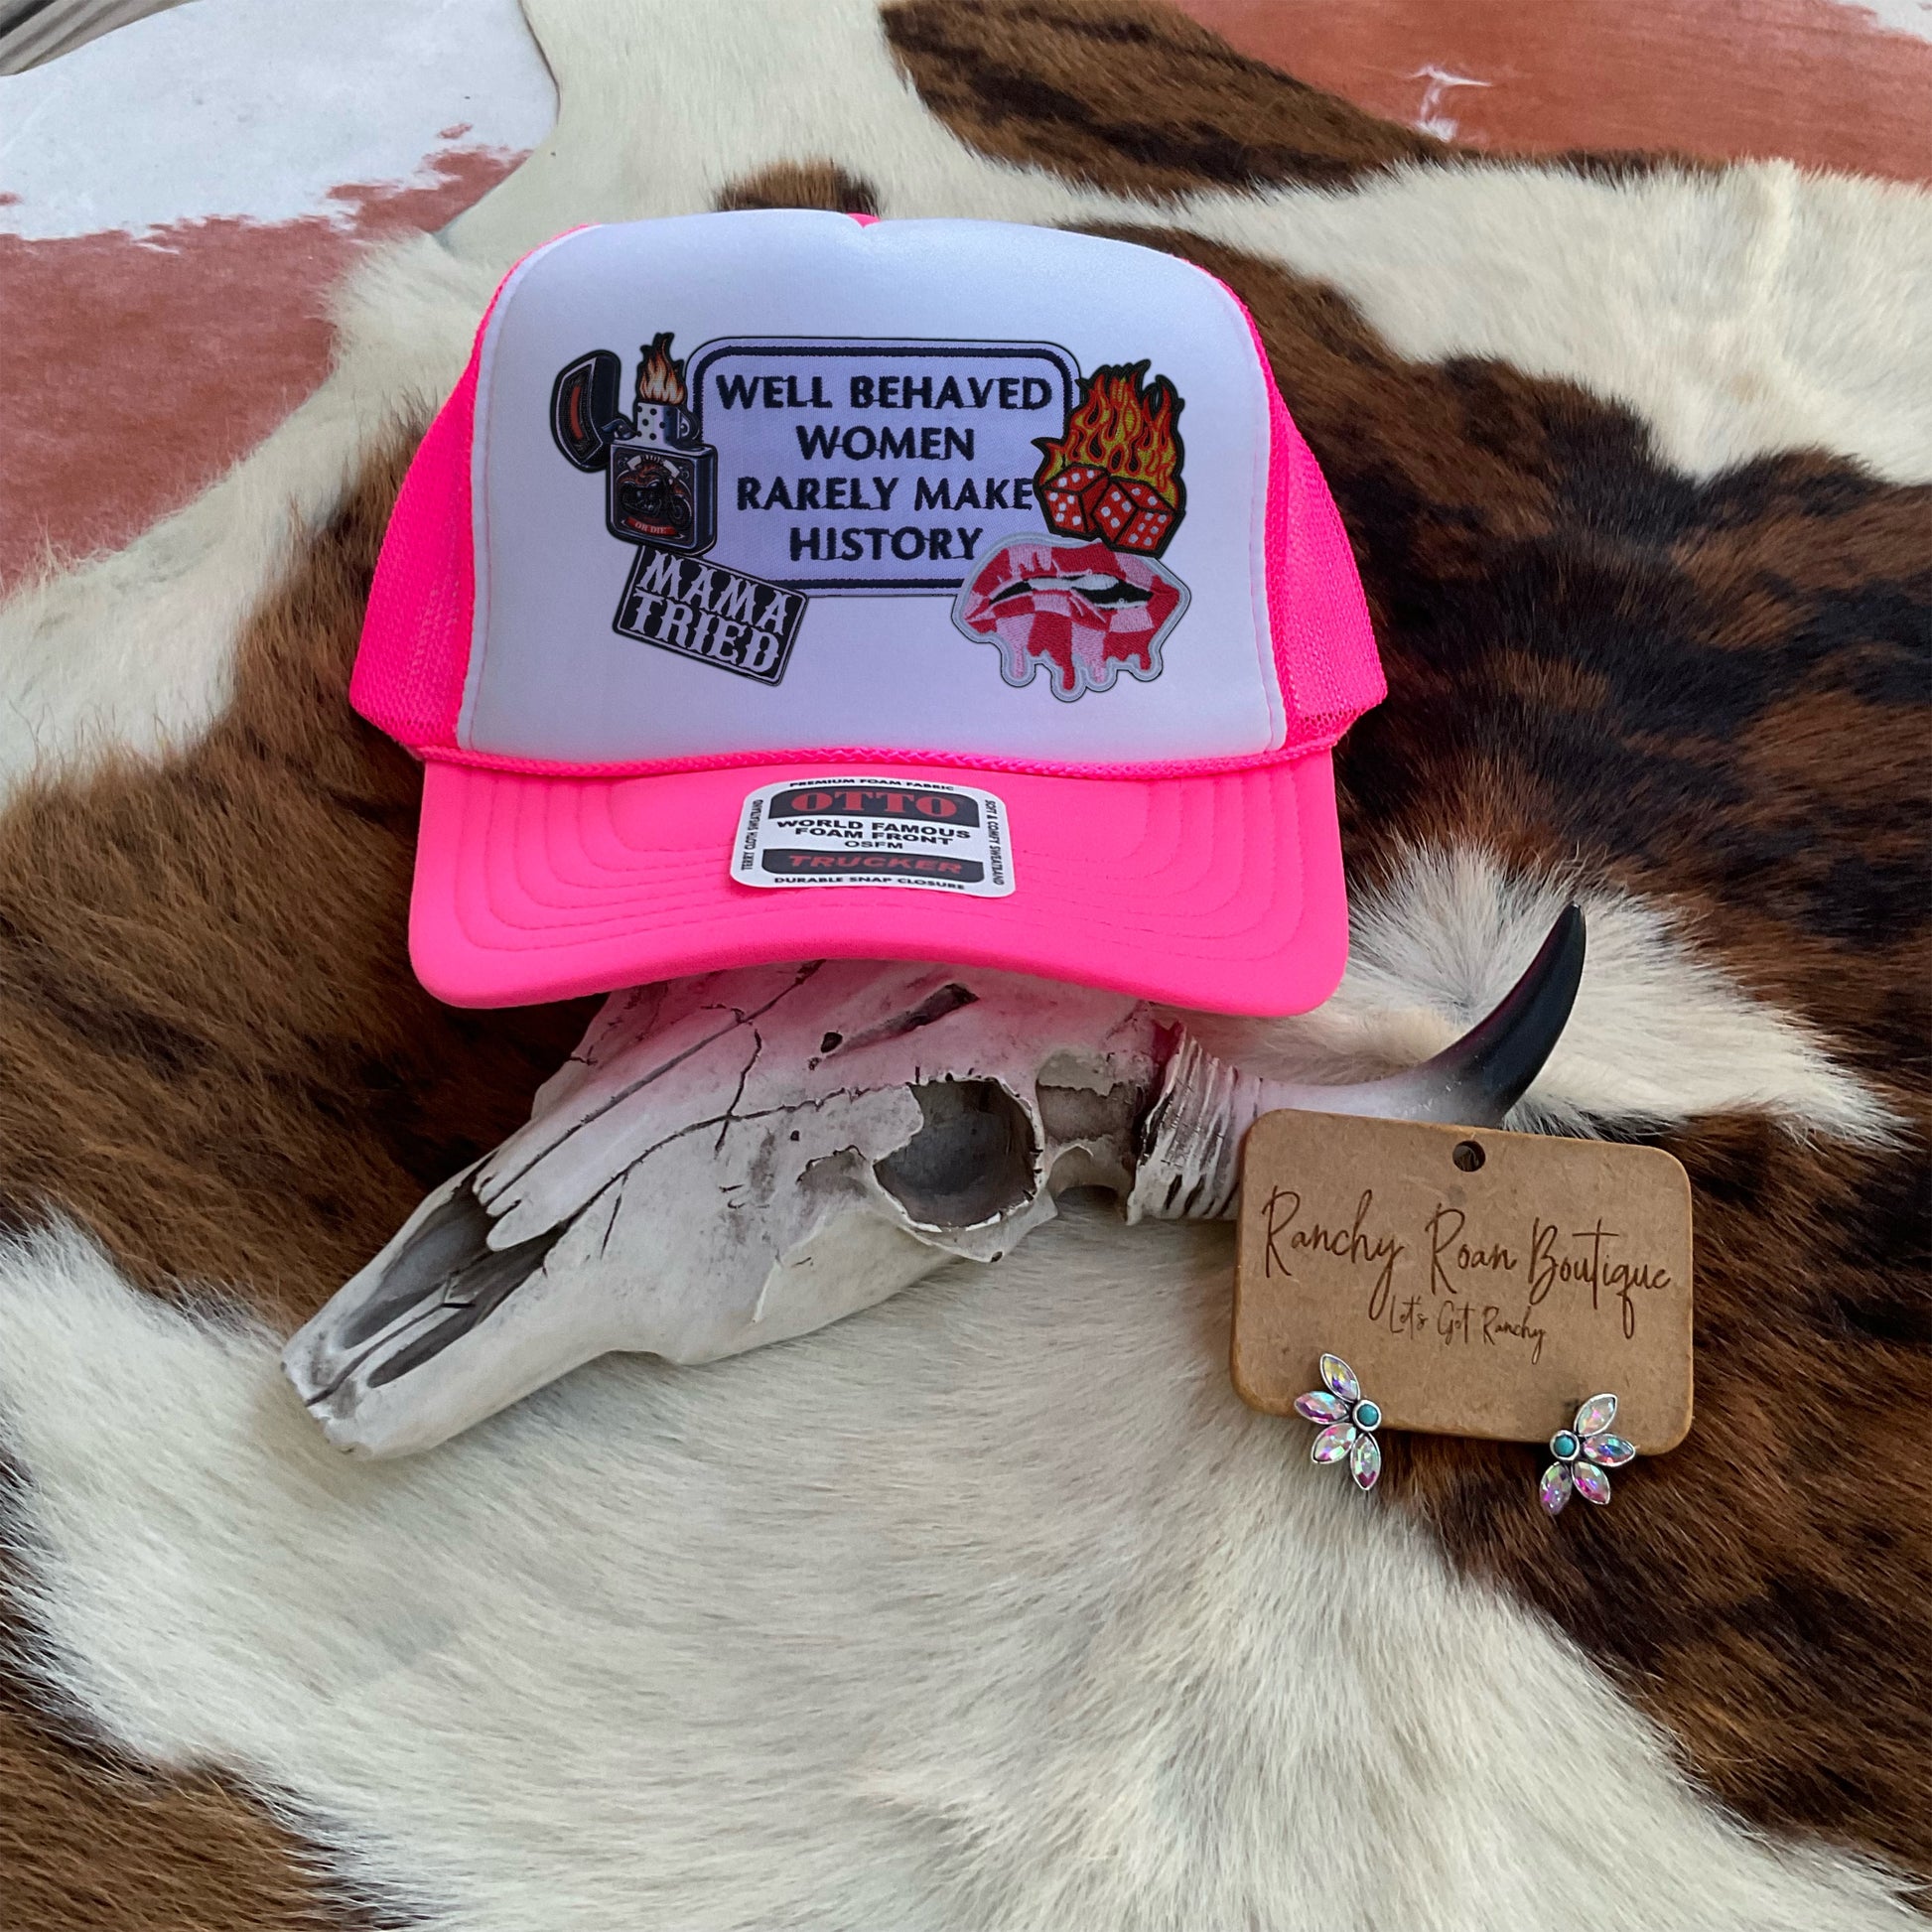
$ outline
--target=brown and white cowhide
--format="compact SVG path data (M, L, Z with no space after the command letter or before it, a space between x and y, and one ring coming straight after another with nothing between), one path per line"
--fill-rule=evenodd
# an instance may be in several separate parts
M421 1926L441 1932L1363 1927L1778 1932L1915 1924L1932 1866L1926 1683L1932 1680L1932 1308L1926 1278L1926 749L1932 718L1932 199L1856 180L1583 156L1532 166L1473 159L1361 115L1132 0L710 0L703 6L528 0L563 101L556 138L451 228L368 269L343 312L337 373L257 455L176 520L0 611L0 1443L6 1475L0 1728L0 1921L14 1931ZM1226 1376L1227 1232L1068 1215L995 1269L962 1266L836 1329L698 1371L605 1361L424 1458L371 1466L329 1451L276 1372L276 1340L377 1247L424 1188L507 1130L583 1013L454 1014L415 990L402 957L415 772L343 702L362 597L410 432L455 372L493 278L523 246L571 222L762 201L1080 223L1188 254L1241 291L1351 530L1393 688L1347 742L1340 774L1359 929L1342 1015L1464 1021L1565 892L1591 905L1592 958L1552 1100L1582 1129L1667 1145L1692 1171L1700 1228L1698 1428L1683 1449L1620 1479L1612 1508L1542 1518L1528 1449L1399 1441L1372 1500L1311 1468L1301 1433L1241 1408Z

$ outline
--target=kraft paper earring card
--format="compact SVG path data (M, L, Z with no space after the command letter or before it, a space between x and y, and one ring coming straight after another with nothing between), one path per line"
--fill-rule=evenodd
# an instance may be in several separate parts
M1239 1393L1255 1408L1291 1414L1325 1352L1346 1359L1393 1429L1542 1443L1595 1390L1619 1391L1619 1430L1646 1455L1671 1449L1688 1434L1692 1417L1692 1234L1689 1180L1681 1165L1662 1150L1492 1130L1281 1111L1256 1122L1245 1149L1231 1370Z

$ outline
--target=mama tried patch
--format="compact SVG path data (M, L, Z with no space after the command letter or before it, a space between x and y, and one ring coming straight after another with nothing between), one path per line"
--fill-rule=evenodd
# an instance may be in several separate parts
M836 776L762 786L746 797L730 870L739 884L760 888L898 887L1001 898L1015 890L1004 802L993 793L971 787L906 783L886 778Z

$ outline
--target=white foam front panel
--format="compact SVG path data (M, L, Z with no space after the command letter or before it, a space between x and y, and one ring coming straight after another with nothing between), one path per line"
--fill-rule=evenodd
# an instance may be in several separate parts
M834 213L760 210L591 228L556 241L523 263L496 304L481 361L472 484L479 595L458 742L470 750L587 764L855 747L1080 764L1238 757L1274 749L1285 731L1268 627L1263 561L1269 440L1269 390L1239 305L1191 264L1120 242L1003 224L955 221L857 222ZM1077 541L1050 527L1034 487L1042 439L1058 438L1096 367L1144 363L1175 391L1184 509L1158 558ZM1134 649L1055 648L1066 628L1041 620L1038 649L1007 647L962 620L963 604L1004 617L1015 590L985 564L1013 538L1034 540L1009 552L1043 610L1083 595ZM598 468L578 468L552 432L559 373L598 349L620 357L621 428ZM643 350L667 331L687 387L686 411L639 412L634 387ZM668 487L682 537L659 543L614 534L614 469L646 525Z

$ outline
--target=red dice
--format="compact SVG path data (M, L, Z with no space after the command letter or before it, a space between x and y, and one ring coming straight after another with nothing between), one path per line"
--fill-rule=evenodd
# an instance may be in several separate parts
M1098 538L1113 548L1144 553L1158 552L1176 519L1176 508L1144 481L1116 478L1092 465L1072 465L1039 486L1038 493L1047 521L1055 531L1069 536Z
M1112 547L1139 552L1157 551L1173 520L1173 510L1152 486L1141 481L1111 479L1091 512L1097 534Z
M1106 472L1090 465L1073 465L1062 471L1038 487L1047 522L1057 531L1070 536L1089 537L1102 534L1095 517L1095 509L1112 483Z

